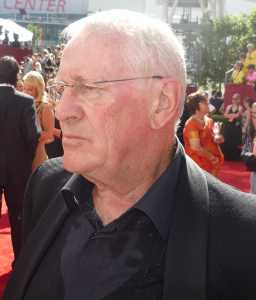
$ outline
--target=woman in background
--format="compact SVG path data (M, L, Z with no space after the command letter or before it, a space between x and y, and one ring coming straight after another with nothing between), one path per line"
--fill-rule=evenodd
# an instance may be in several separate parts
M183 137L185 145L185 150L188 155L202 168L217 177L220 167L223 163L224 159L223 155L219 146L219 144L223 142L223 136L219 135L214 135L213 130L213 120L206 115L209 113L209 104L208 100L204 94L199 92L195 92L197 93L190 94L187 99L187 104L190 111L192 115L187 121L185 125L183 133Z
M45 145L47 154L49 158L53 158L61 156L63 156L64 153L62 143L62 135L60 127L59 120L55 119L54 139L52 142ZM54 85L55 79L50 79L47 84L48 98L48 100L51 104L54 111L55 113L55 108L57 103L54 101L52 99L50 91L51 90L50 88L53 83Z
M45 144L51 143L54 138L54 114L52 106L47 100L45 89L45 83L43 77L39 72L35 71L30 71L25 75L23 79L24 85L24 92L34 97L35 105L39 122L42 130L39 142L37 148L32 168L33 171L48 158L45 148Z
M245 77L245 81L247 85L254 86L256 82L256 73L254 64L250 64L249 66L248 64L248 69L247 73Z
M251 193L256 194L256 171L255 167L256 153L256 104L254 101L251 106L250 113L250 115L246 129L246 131L242 154L243 157L248 159L250 157L250 164L248 160L246 164L251 173Z
M241 150L242 142L242 120L243 108L240 102L240 94L236 93L232 96L232 103L228 105L225 110L224 117L229 121L225 124L224 131L224 137L225 141L222 147L222 151L224 152L225 160L235 161L240 159Z
M233 68L233 71L231 77L231 82L235 84L243 84L245 79L245 74L243 70L243 65L240 61L236 62Z
M250 97L245 97L244 102L243 100L243 105L245 109L245 110L242 115L242 142L244 143L247 131L248 126L251 118L251 109L254 102L254 99Z

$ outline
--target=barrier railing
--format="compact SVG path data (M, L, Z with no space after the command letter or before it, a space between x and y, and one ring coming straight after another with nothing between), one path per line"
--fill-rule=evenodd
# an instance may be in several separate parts
M253 86L248 85L244 84L226 84L225 86L224 99L224 103L225 107L232 102L232 98L233 94L238 93L240 94L241 98L241 104L243 104L243 99L244 101L245 97L252 97L256 102L256 91L255 91Z
M15 57L19 63L20 62L26 57L32 55L32 49L30 49L24 48L26 49L21 48L17 48L1 45L0 46L0 57L6 56L6 55Z

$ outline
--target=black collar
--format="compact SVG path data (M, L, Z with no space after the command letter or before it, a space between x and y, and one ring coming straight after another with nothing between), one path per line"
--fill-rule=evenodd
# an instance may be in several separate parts
M180 164L183 151L181 144L177 141L177 147L172 159L168 167L155 183L151 187L141 199L135 204L135 208L139 209L145 213L153 222L155 226L161 235L163 239L167 240L171 221L175 195L175 189L177 185L177 181L179 176Z

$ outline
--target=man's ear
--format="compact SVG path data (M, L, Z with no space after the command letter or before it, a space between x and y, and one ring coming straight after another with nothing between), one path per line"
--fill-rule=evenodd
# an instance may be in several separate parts
M157 129L162 127L172 119L175 120L177 120L179 112L180 106L181 87L179 83L171 81L167 81L163 86L159 96L154 100L151 113L151 127Z

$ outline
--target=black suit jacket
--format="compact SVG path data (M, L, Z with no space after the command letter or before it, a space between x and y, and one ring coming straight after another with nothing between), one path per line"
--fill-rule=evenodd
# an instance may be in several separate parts
M166 256L163 293L163 300L180 300L227 299L256 300L256 201L255 196L238 191L219 181L203 171L189 158L183 153L179 178L176 190L175 208L174 217L171 225ZM53 159L41 165L32 178L27 192L25 212L25 228L26 241L2 300L22 300L31 279L34 275L41 260L56 235L61 229L64 221L70 212L60 192L63 185L74 176L62 169L61 159ZM39 294L36 300L41 300Z
M0 184L7 184L9 178L28 177L31 172L31 167L39 137L40 131L36 121L36 114L34 106L33 98L24 94L17 92L12 87L4 86L0 86Z

